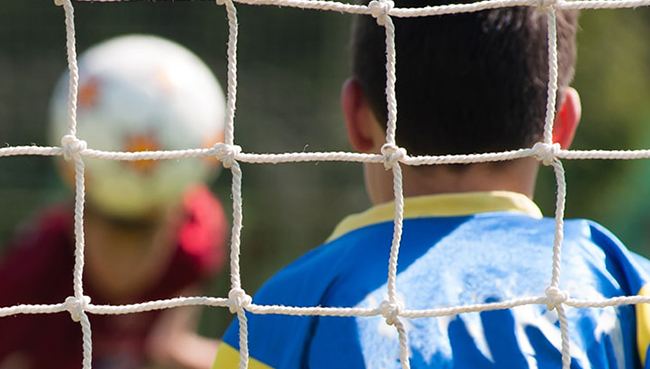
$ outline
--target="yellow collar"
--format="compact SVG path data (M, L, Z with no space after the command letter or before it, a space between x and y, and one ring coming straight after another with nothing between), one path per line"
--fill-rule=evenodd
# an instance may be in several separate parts
M487 212L508 211L521 212L535 218L542 218L542 214L536 204L525 195L513 192L501 191L494 191L490 192L474 192L430 195L404 198L404 219L412 218L461 216ZM351 231L370 225L394 220L394 202L387 202L373 207L361 213L351 215L343 219L334 230L328 241L335 239Z

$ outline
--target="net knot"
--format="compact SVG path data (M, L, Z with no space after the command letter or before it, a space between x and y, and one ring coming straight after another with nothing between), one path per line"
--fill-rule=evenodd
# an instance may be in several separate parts
M404 159L407 155L406 149L397 146L393 144L384 144L381 149L381 152L384 157L384 165L387 171L394 166L400 161Z
M86 309L88 304L90 304L90 296L84 296L80 299L74 296L70 296L66 298L64 303L64 307L69 311L73 321L78 322L81 320L82 315Z
M554 7L558 2L558 0L538 0L538 5L537 7L539 11L545 12Z
M234 288L230 290L228 295L229 299L229 309L231 313L235 313L249 306L252 301L252 297L246 293L243 289L239 288Z
M64 0L54 0L54 4L57 6L63 6L64 2Z
M403 305L398 302L391 303L391 302L386 300L381 302L380 309L382 315L386 320L386 324L393 325L398 317L401 313L403 309Z
M554 143L549 145L549 144L541 142L537 142L533 147L534 154L537 159L541 161L544 165L548 166L553 164L553 162L561 149L559 143Z
M62 137L61 143L63 149L63 153L65 160L71 160L87 148L87 143L83 140L79 140L76 136L72 135L66 135Z
M217 5L225 5L227 0L217 0L215 1Z
M241 147L237 145L229 145L221 142L214 144L214 149L217 150L215 154L217 158L222 164L224 168L230 168L235 161L237 157L241 152Z
M555 309L561 304L565 302L569 297L568 293L559 289L558 287L550 286L544 291L546 292L547 300L546 306L549 311Z
M368 5L368 9L370 10L370 14L376 19L378 24L382 26L386 24L389 17L389 12L394 8L394 2L391 0L372 0Z

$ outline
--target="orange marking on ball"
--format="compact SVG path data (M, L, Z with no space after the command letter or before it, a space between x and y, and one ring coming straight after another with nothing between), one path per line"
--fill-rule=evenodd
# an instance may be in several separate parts
M100 91L100 81L96 78L92 78L82 85L79 90L78 97L78 103L79 107L84 109L93 107L96 103L99 97Z
M137 134L127 137L124 147L124 151L132 152L153 151L161 150L161 145L153 134ZM138 160L126 162L128 166L137 171L143 173L150 173L158 164L156 160L147 159L145 160Z

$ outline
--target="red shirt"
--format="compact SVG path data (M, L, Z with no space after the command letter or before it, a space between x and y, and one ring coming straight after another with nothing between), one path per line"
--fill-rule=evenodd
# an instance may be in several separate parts
M70 206L47 209L27 232L22 232L0 264L0 307L7 307L19 304L49 304L60 303L73 294L74 240L73 235L73 216ZM206 280L220 269L226 257L224 241L228 231L227 223L221 204L204 186L197 186L187 192L183 201L185 218L177 236L177 248L160 280L138 296L137 301L143 302L176 297L186 288ZM69 312L52 314L21 314L0 318L0 363L10 354L20 352L30 358L31 368L48 369L62 369L81 368L82 356L82 337L80 324L72 321ZM138 367L144 358L144 345L148 334L162 311L158 310L137 314L103 315L89 314L92 329L94 369ZM93 291L91 283L84 283L84 293L90 296L93 304L110 304Z

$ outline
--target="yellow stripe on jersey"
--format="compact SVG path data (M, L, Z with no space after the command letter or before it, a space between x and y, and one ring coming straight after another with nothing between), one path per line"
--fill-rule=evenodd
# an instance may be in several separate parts
M520 193L504 191L493 191L489 192L475 192L443 194L409 197L404 199L404 218L440 217L462 216L485 212L512 211L524 213L538 219L542 218L542 213L532 200ZM388 221L394 219L395 206L393 202L388 202L373 207L362 213L351 215L342 220L327 241L331 241L349 232L363 227Z
M219 349L215 361L212 366L212 369L235 369L239 367L239 351L234 348L223 341L219 346ZM248 369L273 369L273 368L253 358L249 357Z
M650 304L638 304L635 306L637 325L637 342L639 354L642 366L645 366L647 349L650 344ZM650 285L647 284L641 288L638 294L640 296L650 296Z

